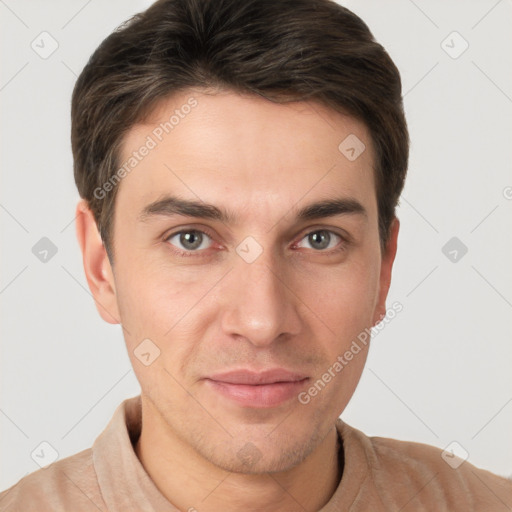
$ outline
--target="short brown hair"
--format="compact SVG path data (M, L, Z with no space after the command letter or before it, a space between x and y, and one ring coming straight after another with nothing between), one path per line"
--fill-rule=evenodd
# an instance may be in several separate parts
M119 165L119 150L125 134L135 124L144 119L161 99L189 88L218 88L259 95L276 102L315 100L333 109L353 116L363 122L369 130L375 152L376 191L378 206L380 240L384 248L406 176L409 147L408 131L403 110L400 75L392 60L382 46L376 42L366 24L352 12L330 0L159 0L145 11L134 16L105 39L94 53L77 80L72 97L72 144L75 182L82 198L86 199L97 223L103 242L111 260L114 204L118 186L100 198L96 192L115 175Z

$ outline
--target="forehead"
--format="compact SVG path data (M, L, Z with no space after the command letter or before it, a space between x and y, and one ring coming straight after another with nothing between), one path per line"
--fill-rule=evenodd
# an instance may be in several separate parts
M206 201L213 204L222 204L229 200L231 210L288 209L299 202L343 194L362 202L370 213L376 208L373 163L373 150L368 131L364 124L350 116L344 115L315 102L275 103L260 97L232 92L206 93L196 90L188 90L162 101L144 122L133 126L125 136L120 154L120 163L128 170L120 184L118 201L131 208L139 207L167 193Z

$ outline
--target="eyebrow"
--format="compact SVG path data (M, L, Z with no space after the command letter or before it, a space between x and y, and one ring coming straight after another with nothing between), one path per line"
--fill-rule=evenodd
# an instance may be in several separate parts
M206 219L215 220L228 224L233 224L236 218L234 214L225 209L200 201L183 199L172 196L167 196L144 207L139 216L140 222L145 222L156 216L173 216L177 215L182 216ZM361 203L353 198L338 198L317 201L302 208L296 213L296 220L311 220L342 215L360 215L367 218L367 211Z

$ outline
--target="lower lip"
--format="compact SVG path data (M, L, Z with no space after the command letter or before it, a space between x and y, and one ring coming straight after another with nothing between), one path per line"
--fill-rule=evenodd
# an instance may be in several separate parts
M206 381L214 390L236 402L243 406L257 408L269 408L278 406L291 399L297 396L308 379L307 378L299 381L287 382L279 382L270 384L256 385L234 384L206 379Z

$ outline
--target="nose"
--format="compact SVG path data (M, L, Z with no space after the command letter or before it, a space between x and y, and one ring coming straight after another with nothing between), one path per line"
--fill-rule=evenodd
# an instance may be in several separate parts
M301 329L301 321L298 310L298 300L290 287L288 275L282 264L264 253L255 261L249 264L241 259L235 263L235 268L230 272L229 282L224 284L230 289L224 289L227 294L221 324L224 333L232 337L243 337L256 347L265 347L270 345L279 338L298 334Z

